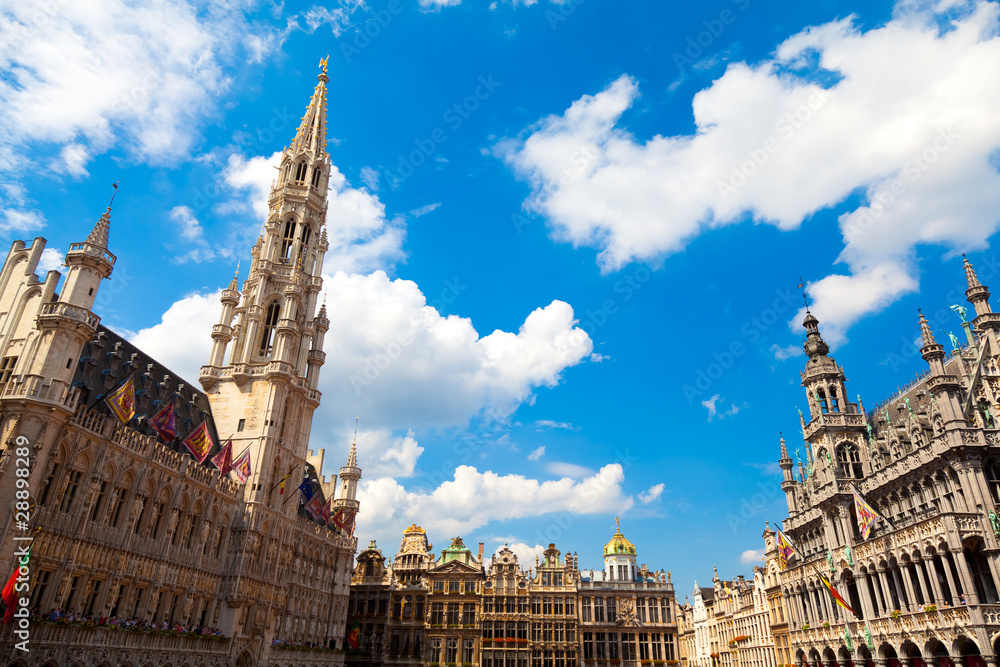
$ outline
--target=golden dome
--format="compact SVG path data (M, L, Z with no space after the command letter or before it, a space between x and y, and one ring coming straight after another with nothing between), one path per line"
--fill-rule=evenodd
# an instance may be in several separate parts
M621 532L618 518L616 516L616 531L611 540L605 545L604 552L604 556L619 554L632 555L636 555L636 551L635 547Z

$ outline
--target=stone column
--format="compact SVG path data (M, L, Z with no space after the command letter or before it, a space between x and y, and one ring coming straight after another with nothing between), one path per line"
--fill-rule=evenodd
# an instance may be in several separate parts
M920 587L920 595L926 600L925 604L936 603L932 592L927 585L927 576L924 574L923 557L913 562L913 569L916 570L917 576L917 583Z
M879 610L874 616L883 616L887 614L887 606L885 605L879 580L877 570L868 572L867 579L874 594L874 601L878 604Z
M967 605L979 605L978 597L972 576L967 563L963 550L960 548L952 551L953 558L958 568L959 575L962 581L962 586Z
M868 588L867 578L867 574L861 574L855 577L855 582L861 602L863 617L867 619L875 618L874 609Z
M890 612L894 610L894 603L889 589L885 570L881 568L877 568L877 580L880 586L885 604L886 616Z
M908 573L903 571L903 566L897 562L897 566L893 568L894 578L898 590L900 581L902 579L903 588L906 594L907 604L910 611L916 611L916 597L913 592L912 583L909 578Z
M924 567L924 571L928 579L934 594L935 604L940 608L945 601L943 591L937 577L937 572L933 557L923 556L921 561Z
M955 582L952 573L952 568L950 562L951 554L947 552L941 555L941 562L950 591L952 599L948 601L950 605L955 606L960 604L960 600L958 590L955 585Z

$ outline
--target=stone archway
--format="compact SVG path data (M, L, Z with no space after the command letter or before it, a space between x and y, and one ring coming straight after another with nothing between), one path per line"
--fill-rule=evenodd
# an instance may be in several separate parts
M964 660L965 667L987 667L977 643L962 634L955 639L952 649L955 656L961 656Z

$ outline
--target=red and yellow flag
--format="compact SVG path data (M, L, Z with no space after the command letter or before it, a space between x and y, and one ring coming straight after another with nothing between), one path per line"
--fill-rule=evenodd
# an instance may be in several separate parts
M874 523L877 519L882 518L863 498L856 488L852 487L859 531L863 540L869 539Z
M175 439L177 434L175 420L173 398L166 400L163 407L147 420L147 423L165 442L170 443Z
M232 441L228 439L226 443L223 447L211 460L214 465L220 470L220 477L225 477L233 470L232 449Z
M134 375L130 373L128 377L116 388L105 396L105 401L111 411L122 424L124 425L135 416L135 400Z
M207 425L207 421L203 420L200 425L193 430L183 441L184 444L199 463L204 462L214 445Z
M246 484L252 475L252 471L250 457L250 448L248 447L233 463L233 472L235 472L239 483Z

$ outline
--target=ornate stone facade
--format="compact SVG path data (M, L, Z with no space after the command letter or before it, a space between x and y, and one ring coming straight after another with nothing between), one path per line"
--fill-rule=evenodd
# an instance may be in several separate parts
M7 521L0 534L2 572L12 572L16 538L35 534L30 565L30 603L39 612L60 608L83 616L135 618L159 626L218 627L223 638L151 633L74 624L32 624L28 655L14 649L10 625L0 628L4 664L49 666L248 665L343 665L343 635L355 538L314 520L274 489L289 470L287 495L306 478L315 492L334 496L337 482L319 477L324 453L308 450L312 414L321 399L317 387L324 333L329 325L324 308L315 313L325 238L326 182L331 165L325 151L326 74L324 70L294 141L284 152L280 177L271 192L269 217L254 249L249 276L240 289L235 278L223 293L220 321L214 328L211 358L201 373L202 393L106 327L92 310L101 284L112 272L117 258L109 251L110 207L85 241L69 246L63 287L55 270L39 280L35 274L46 241L15 242L0 272L0 502L15 510L16 445L30 446L28 485L33 500L26 527ZM176 441L164 445L146 420L171 401L180 438L205 420L216 444L231 433L236 454L249 447L255 475L244 487L222 476L207 462L199 463ZM130 376L136 388L136 416L123 427L105 406L101 396ZM361 473L353 448L334 508L357 511L356 485ZM308 653L288 644L309 644ZM236 342L227 362L227 345Z
M780 460L789 515L783 526L800 553L781 574L781 591L790 625L791 648L796 665L905 664L917 667L936 662L939 667L995 665L1000 643L1000 598L997 593L1000 522L995 517L1000 496L1000 431L994 417L1000 413L1000 347L997 340L1000 315L991 312L988 289L980 284L970 263L966 260L967 298L975 309L975 318L965 325L966 343L953 339L954 351L949 354L936 342L923 315L919 317L923 356L930 370L866 414L860 401L849 401L844 371L829 355L814 316L805 319L807 363L801 378L809 404L809 419L801 418L806 450L796 478L793 461L782 440ZM887 521L878 521L867 540L859 532L851 487L856 487ZM859 615L855 617L834 603L819 577L823 573Z
M348 651L347 667L381 666L434 667L451 664L490 667L598 667L676 664L677 660L677 625L673 588L665 572L653 573L635 564L635 549L618 530L605 550L606 579L603 572L580 573L576 554L563 555L552 543L526 572L513 552L505 546L495 554L486 568L481 547L477 558L457 539L435 559L423 530L415 525L407 529L390 569L374 545L360 555L353 575L348 628L361 628L358 650ZM391 599L387 619L378 601ZM604 614L609 604L615 609L609 622ZM584 627L590 627L589 644L584 641ZM596 611L595 600L600 600L600 611ZM598 633L602 653L597 652ZM582 607L582 596L590 603Z

